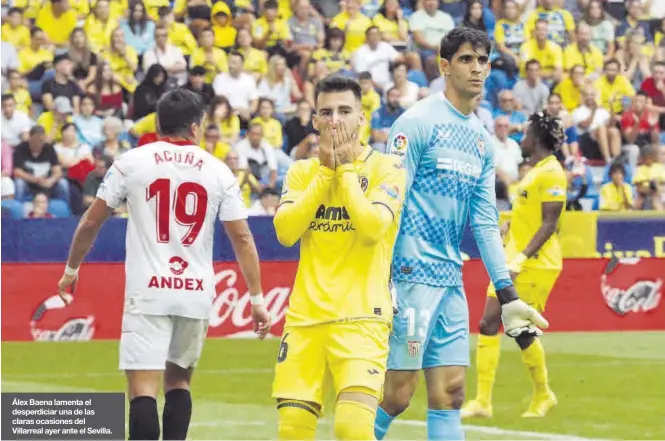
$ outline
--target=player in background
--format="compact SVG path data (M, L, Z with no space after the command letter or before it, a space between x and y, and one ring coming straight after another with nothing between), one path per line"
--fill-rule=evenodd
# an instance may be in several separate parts
M159 440L160 428L156 398L162 379L165 396L162 431L163 439L186 440L192 409L190 390L191 376L201 353L208 328L208 320L216 290L212 259L214 224L219 216L233 247L249 289L255 331L263 338L270 329L270 317L263 304L258 256L236 179L226 165L198 147L205 125L204 105L197 93L177 88L163 96L157 104L158 131L161 140L130 151L117 158L105 177L94 202L82 218L75 232L64 274L58 285L60 296L66 301L73 299L66 292L76 281L79 268L104 223L114 209L126 201L129 215L126 242L126 288L120 347L120 369L125 371L128 383L129 413L129 439Z
M507 335L516 337L524 333L539 333L537 326L548 327L546 320L518 297L507 267L499 229L495 195L495 154L490 136L473 112L490 70L489 56L491 45L486 33L467 28L456 28L441 40L441 70L446 80L446 90L416 103L396 121L391 130L388 147L393 154L403 156L407 177L405 201L392 264L392 277L397 295L398 313L395 317L383 400L377 413L375 435L382 440L393 419L407 408L416 388L420 369L424 370L428 396L427 429L429 440L463 440L460 412L464 399L465 370L469 363L469 339L468 306L463 288L460 244L468 217L484 264L495 286Z
M359 137L365 120L361 105L362 93L359 83L352 79L334 75L320 80L315 89L316 111L313 122L320 135L319 157L295 162L288 171L281 203L274 220L277 237L282 244L289 247L300 241L300 261L286 316L283 339L278 353L273 388L279 414L278 436L279 440L309 440L315 438L317 418L321 416L327 370L331 373L336 398L334 435L337 440L373 440L373 426L376 409L384 381L390 329L393 314L391 297L388 287L391 256L404 192L404 171L400 161L362 144Z
M565 139L565 132L560 120L545 113L532 114L522 145L523 152L533 167L519 184L513 207L506 248L509 269L521 298L540 312L544 310L547 299L562 269L562 253L556 232L560 226L560 219L566 203L567 187L567 176L554 154L559 150ZM462 408L462 417L492 417L492 390L500 355L500 305L496 297L494 286L490 283L484 315L480 323L480 332L477 349L477 397ZM551 407L557 404L556 397L549 387L543 347L539 339L532 335L521 335L515 339L521 350L521 356L533 383L533 398L523 417L530 418L544 417Z

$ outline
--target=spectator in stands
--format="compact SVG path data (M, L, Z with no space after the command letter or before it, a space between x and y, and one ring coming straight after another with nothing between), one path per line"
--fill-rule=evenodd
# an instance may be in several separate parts
M135 73L139 67L139 62L137 53L132 47L127 45L125 39L123 31L118 27L111 33L111 43L109 49L101 55L110 66L114 74L115 79L127 92L132 93L136 90L137 82L135 77Z
M246 72L252 76L253 76L257 84L261 81L262 77L266 74L268 70L267 55L265 51L258 49L253 46L253 38L250 31L247 29L242 28L238 30L236 40L236 50L243 55L244 59L243 67Z
M14 169L13 173L16 190L16 199L20 201L30 200L35 193L42 191L50 192L51 197L63 200L69 204L69 185L67 180L63 178L63 173L53 146L47 143L46 132L42 126L37 125L31 128L28 141L23 142L16 147L13 158Z
M46 193L39 192L34 195L32 206L32 210L28 213L27 218L29 219L50 218L54 218L53 214L48 212L49 199Z
M258 48L266 50L270 56L278 54L285 58L293 59L290 52L290 46L292 42L292 36L286 21L279 17L278 10L278 4L276 0L267 0L263 5L263 14L252 24L252 35L254 39L254 43Z
M650 110L659 114L659 126L665 128L665 61L659 61L654 64L652 70L652 76L645 80L640 89L646 93L649 99L651 106Z
M16 50L20 50L30 45L30 28L24 24L23 12L21 8L15 7L10 7L8 11L5 23L1 25L2 40L11 44Z
M31 39L30 46L24 48L18 52L19 64L19 71L28 80L29 90L33 99L40 99L42 83L45 78L46 71L51 68L54 57L53 52L47 48L46 36L42 29L34 26L31 31Z
M560 82L554 89L554 93L556 93L562 97L563 105L568 112L571 112L582 105L582 92L585 87L585 67L581 64L576 64L569 71L569 76Z
M370 18L360 12L360 0L346 0L346 6L344 10L334 17L330 24L330 27L344 30L345 36L345 40L344 49L350 53L354 52L365 43L367 29L372 26L372 22Z
M428 93L426 88L422 89L418 87L418 85L408 80L408 67L405 61L399 61L392 65L391 71L392 81L386 85L386 91L392 88L396 88L399 93L399 102L401 107L407 109ZM384 92L384 98L387 96Z
M220 73L215 79L213 83L213 88L216 95L223 95L228 99L232 107L241 120L246 125L256 111L258 106L258 91L254 77L242 71L244 59L243 55L238 52L231 52L229 55L229 71Z
M255 176L260 181L270 187L275 189L277 182L277 170L278 166L275 154L275 149L266 142L263 136L263 129L261 125L257 123L251 123L249 126L247 137L236 145L235 150L239 156L239 166Z
M61 129L65 123L73 121L72 116L74 110L69 99L63 95L54 99L53 104L53 110L42 113L37 120L37 125L41 126L46 130L47 142L51 143L56 142L61 140Z
M665 166L658 162L658 153L654 145L647 145L642 148L642 165L639 166L633 178L633 182L637 189L638 196L635 202L635 210L656 210L661 211L665 210L662 198L665 187Z
M94 4L94 8L85 21L83 28L87 36L90 49L95 53L99 53L109 47L111 35L112 31L119 26L119 22L114 18L110 16L110 5L109 0L97 0Z
M292 100L299 101L302 97L300 90L295 81L291 72L287 67L285 58L280 55L276 54L269 59L268 66L268 71L262 80L258 87L258 96L261 98L267 98L274 102L275 108L275 116L279 121L283 121L292 116L295 111L296 107Z
M626 144L623 148L624 152L629 151L629 163L635 168L640 152L640 148L651 143L655 145L659 144L660 132L660 128L658 114L650 111L647 107L647 102L648 98L645 92L639 91L633 98L631 108L623 113L621 121L621 131Z
M599 209L603 211L629 211L633 209L633 191L631 185L625 182L625 169L622 163L616 162L610 166L609 174L612 181L603 185L600 190Z
M315 51L312 56L312 60L317 61L323 61L330 74L340 71L346 71L350 69L350 65L351 53L344 48L345 42L345 34L342 29L334 28L330 28L326 33L326 37L324 47Z
M10 69L7 73L8 83L7 87L3 93L13 95L16 105L16 110L20 111L31 117L33 116L32 99L29 92L26 87L26 84L21 75L16 69Z
M515 109L515 100L512 91L508 90L504 90L499 93L499 108L495 109L492 117L506 116L510 122L509 134L511 139L515 140L519 144L524 136L524 132L528 122L528 116L522 112Z
M573 123L572 118L568 112L563 108L561 96L553 92L548 99L546 110L551 115L561 119L566 130L566 139L561 149L560 156L561 154L560 160L576 157L579 151L577 128Z
M312 107L307 100L301 100L298 104L298 109L296 115L287 122L284 128L284 134L288 142L286 152L293 159L304 159L309 149L309 145L317 142L317 136L312 124Z
M72 75L80 90L85 91L91 83L95 80L97 72L98 58L96 54L90 50L87 37L85 31L81 28L75 28L70 37L70 42L68 54L69 58L72 63Z
M47 111L53 110L53 103L56 98L61 97L65 97L72 103L73 107L74 113L78 113L79 109L80 99L83 93L76 82L72 78L73 68L73 64L66 53L55 56L53 63L56 76L43 82L42 89L41 100L44 107Z
M386 101L378 110L374 112L371 118L371 131L372 147L377 150L384 153L386 152L386 146L390 129L397 119L406 110L400 104L400 97L398 88L393 87L387 90L387 97Z
M152 48L155 44L154 37L155 23L148 18L144 5L142 1L131 2L128 17L120 22L120 27L125 37L126 43L136 51L137 55L142 56L147 50Z
M93 153L95 157L107 156L115 158L131 148L128 142L119 138L119 137L123 130L123 123L118 117L108 117L104 120L103 133L105 137L104 142L95 147Z
M518 179L508 186L509 203L510 202L511 206L517 198L518 194L519 183L523 180L526 175L531 169L532 167L528 161L523 160L518 166Z
M561 80L563 72L563 53L561 47L553 41L548 40L548 22L543 19L536 20L533 37L524 42L520 48L521 62L520 70L522 78L526 76L526 62L532 59L536 59L541 64L541 78L549 85L557 83Z
M227 156L225 161L227 165L234 174L235 175L240 188L241 194L246 207L249 208L252 206L252 194L259 194L263 187L259 181L245 168L241 168L240 163L240 155L234 151L230 151Z
M413 40L421 56L424 65L430 64L436 62L440 43L442 38L446 35L456 26L452 16L445 12L439 10L439 0L423 0L422 4L423 8L413 13L409 19L409 27L412 33Z
M653 57L653 49L644 44L644 36L633 31L629 31L626 37L626 43L623 48L617 51L617 59L621 65L621 70L625 76L631 83L634 88L639 88L645 79L651 76L651 68L650 64Z
M503 5L503 17L497 21L494 34L494 39L501 56L501 61L497 66L502 70L510 77L514 77L519 72L520 58L519 52L521 46L525 41L525 34L524 25L519 16L519 10L517 4L514 0L506 0ZM526 67L526 74L528 80L530 63L537 60L528 60ZM540 64L538 64L538 72L540 69Z
M72 123L66 123L62 128L62 140L54 146L60 166L66 171L74 167L81 162L86 160L92 163L93 157L91 148L88 144L82 143L78 140L77 135L76 126Z
M274 216L279 204L279 193L273 188L268 187L262 190L257 201L252 206L249 211L249 216Z
M494 134L494 119L491 111L481 104L483 103L482 95L479 95L476 101L475 106L474 113L480 120L483 125L488 131L490 134Z
M114 158L102 156L102 157L95 159L95 169L87 175L83 188L83 204L86 208L90 206L95 199L100 186L108 170L111 166Z
M366 122L361 128L360 139L363 144L370 144L372 114L381 107L381 97L378 93L374 84L371 72L363 71L358 74L358 78L361 88L361 106Z
M4 41L0 42L1 74L1 85L0 87L3 94L7 88L7 76L9 71L19 69L20 65L17 51L11 44Z
M494 127L495 131L493 139L496 150L496 170L498 180L504 184L507 188L518 179L518 167L523 161L522 152L518 143L509 136L511 125L510 119L506 116L496 116Z
M73 121L76 126L79 140L82 142L92 146L99 144L104 141L103 129L104 121L99 117L95 115L95 99L89 95L85 95L81 100L80 109L80 113L74 116Z
M643 10L641 0L626 0L626 7L627 15L617 28L616 33L617 41L620 48L625 46L626 42L626 37L629 31L634 30L639 28L642 32L648 45L653 45L653 36L648 22L642 20L643 14Z
M615 158L621 153L621 135L617 127L612 124L610 112L606 109L598 105L598 92L591 86L587 86L583 93L583 105L577 109L572 114L572 118L574 123L577 127L578 134L580 138L580 147L584 156L589 159L601 159L608 163Z
M147 115L156 111L157 103L161 97L167 90L167 82L169 75L166 69L160 64L153 64L147 70L144 80L138 86L133 95L133 120L139 120Z
M184 56L188 57L193 53L197 46L197 42L191 31L187 25L176 21L174 13L169 6L162 6L158 8L158 20L155 27L164 26L168 31L168 42L178 48ZM231 47L235 38L235 30L232 26L233 34L228 45L220 44L228 42L224 38L218 39L217 30L215 30L215 45L223 49ZM213 16L219 5L222 9L225 5L227 12L229 7L223 2L217 2L213 8L212 12ZM231 16L229 11L228 16Z
M103 118L111 116L122 117L124 100L122 84L114 73L110 64L102 60L97 69L97 73L94 82L89 85L87 91L95 100L96 115Z
M259 98L258 113L256 117L251 120L250 124L258 124L262 126L263 130L263 139L275 149L277 150L281 150L283 143L282 127L280 121L274 118L274 103L268 98Z
M391 81L390 66L402 57L390 43L381 40L381 34L378 26L370 26L366 32L366 43L361 46L353 55L352 64L353 69L356 73L369 72L374 83L380 90L384 90Z
M546 38L552 42L560 46L565 46L569 42L574 42L576 37L575 32L575 21L570 12L564 9L557 4L557 0L540 0L540 6L530 14L525 23L525 30L528 38L532 38L537 32L538 22L542 20L547 25L548 31Z
M316 85L319 81L329 75L329 71L325 61L321 60L317 61L312 61L311 66L312 73L308 77L307 81L304 83L303 88L305 99L309 102L312 107L315 107L314 90L315 92Z
M513 89L514 98L520 103L521 110L528 115L544 109L546 105L550 92L548 86L543 83L541 79L540 64L537 60L531 59L525 64L526 72L526 78L518 81Z
M190 61L190 66L201 66L206 70L205 82L211 84L219 73L228 71L228 59L225 51L214 46L214 33L212 28L205 28L200 31L199 38L199 47L193 51Z
M594 79L601 75L603 71L604 60L603 53L597 48L591 44L591 29L587 24L582 22L576 29L576 38L575 42L567 46L563 53L563 70L568 71L576 65L582 65L585 69L584 76Z
M221 141L233 147L238 141L240 133L240 118L234 112L228 100L223 96L218 97L215 97L211 106L208 119L209 122L218 126L220 133L220 141Z
M204 66L196 66L189 69L188 81L184 87L201 95L206 106L210 106L215 98L215 92L211 85L206 83L205 78L206 72Z
M383 4L373 18L373 25L379 28L382 40L390 44L396 49L401 50L406 48L409 39L408 30L408 21L405 19L403 10L400 5L399 0L385 0Z
M312 55L317 48L323 45L325 38L325 32L323 24L318 16L311 14L311 5L309 0L297 0L294 5L294 10L295 14L289 18L288 23L289 29L293 39L293 45L291 49L299 56L299 67L301 76L305 75Z
M461 24L461 26L485 32L489 34L491 40L493 37L493 29L488 29L484 20L484 8L481 0L468 0L465 14Z
M623 110L623 103L624 99L634 97L635 91L628 79L624 75L620 73L620 63L615 59L605 62L604 73L595 83L595 88L600 92L600 102L602 107L611 112L612 115L620 115Z
M208 125L204 134L204 138L202 142L202 146L206 151L222 161L224 160L231 150L231 146L221 140L221 135L219 126L215 124Z
M155 45L144 53L142 59L143 69L146 73L152 65L158 64L162 66L168 74L167 80L171 80L176 85L182 86L186 83L186 77L187 63L181 50L177 47L169 42L169 32L167 27L159 24L155 29Z
M611 20L607 17L604 9L602 0L590 0L584 12L583 22L590 27L591 35L591 44L600 50L604 55L604 62L614 58L616 46L615 45L615 27Z
M69 0L51 0L39 9L35 23L36 27L43 29L50 43L54 45L56 54L58 54L66 51L66 47L71 33L77 25L78 18L76 12L69 8Z
M19 219L23 218L24 211L23 204L15 200L15 187L14 182L9 176L3 176L0 182L1 201L1 214L2 218L6 218Z
M16 109L16 103L13 95L9 94L4 94L1 99L2 103L1 135L2 141L6 143L11 147L15 147L20 143L28 140L28 132L32 126L32 122L28 116L23 112Z

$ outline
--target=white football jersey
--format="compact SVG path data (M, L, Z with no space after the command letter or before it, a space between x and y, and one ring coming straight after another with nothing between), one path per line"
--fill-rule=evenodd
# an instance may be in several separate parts
M116 208L126 201L128 213L125 272L126 276L125 311L156 315L173 315L203 319L208 319L215 294L215 282L212 259L214 226L218 215L221 221L246 220L247 214L236 178L225 164L199 147L191 145L179 145L158 141L129 151L117 158L106 175L96 195L111 208Z

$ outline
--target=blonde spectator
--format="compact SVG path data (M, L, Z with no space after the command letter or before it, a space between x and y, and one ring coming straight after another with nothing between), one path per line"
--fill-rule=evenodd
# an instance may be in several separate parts
M400 106L407 109L415 103L419 99L420 89L418 85L408 80L408 67L406 63L401 60L393 65L391 71L392 81L386 85L384 95L387 94L387 91L394 87L398 90L400 95L399 102Z
M104 122L103 133L105 137L105 141L99 145L94 150L94 157L100 157L107 156L112 158L116 158L123 153L132 147L125 141L121 141L119 138L123 130L123 123L119 118L113 117L107 117Z
M638 195L635 202L635 210L664 210L663 193L665 190L665 167L662 163L658 162L658 153L655 145L649 144L642 147L642 165L639 166L633 178L633 182L636 187Z
M73 75L79 86L82 90L86 90L88 86L95 80L97 72L98 57L95 53L91 51L85 31L81 28L75 28L70 37L70 42L68 55L73 65Z
M600 211L628 211L633 209L633 191L631 185L625 182L625 169L623 164L617 162L610 165L609 174L611 181L603 185L600 190L599 207Z
M151 20L149 20L143 3L141 0L132 2L128 19L121 22L120 26L124 33L127 44L135 49L138 55L140 56L155 45L154 37L155 23Z
M614 115L620 115L623 110L623 102L624 98L632 98L635 94L635 90L630 81L624 75L620 73L620 64L615 58L605 63L604 73L594 84L595 88L600 92L601 106L610 111Z
M383 41L387 42L400 49L405 48L409 38L408 33L409 29L408 25L408 21L404 18L403 13L398 0L385 0L384 4L373 18L373 25L377 27L381 33Z
M151 66L159 64L165 69L169 77L175 83L180 86L185 85L187 78L187 62L181 50L177 47L169 42L169 33L168 29L165 25L161 24L156 26L155 31L155 45L144 53L142 62L143 71L147 72Z
M190 66L202 66L206 71L206 83L211 84L219 73L228 71L228 59L225 51L214 46L214 33L212 28L204 28L199 35L199 47L195 49L191 57L190 62Z
M253 46L253 38L250 31L246 28L242 28L237 31L236 43L237 51L243 55L244 59L243 67L246 72L253 76L258 85L262 78L267 72L268 68L267 55L265 51L258 49Z
M561 96L563 101L564 106L568 112L571 112L582 105L582 91L585 86L585 67L581 64L576 64L570 69L569 76L562 81L555 87L554 92Z
M38 13L35 25L44 31L50 43L54 45L57 51L65 49L69 42L69 37L71 33L77 25L78 20L77 13L69 7L69 0L47 0Z
M208 120L211 124L218 126L220 134L220 141L232 146L236 144L239 138L240 132L240 118L233 111L228 99L223 96L219 96L214 99L209 111Z
M522 78L526 76L525 68L528 61L532 59L539 61L541 68L541 78L547 82L558 82L561 80L563 71L563 52L560 46L555 42L548 40L548 24L546 20L536 20L533 38L523 43L520 49L521 63L520 70Z
M365 43L367 30L372 24L372 20L360 12L360 4L359 0L346 0L346 9L334 17L330 25L331 27L343 30L345 34L345 44L344 49L350 53L352 53Z
M94 8L92 12L87 18L83 27L88 38L89 45L92 51L98 53L107 48L110 43L111 33L120 25L117 20L110 17L110 5L109 0L96 0Z
M326 37L324 47L314 52L312 56L312 60L325 62L328 70L331 74L342 70L346 70L350 69L350 60L351 56L350 52L344 49L345 43L345 34L343 30L335 28L330 28L326 33ZM313 73L311 70L310 75Z
M187 25L175 21L175 17L173 11L167 6L163 6L158 9L159 19L156 26L163 25L168 31L168 42L178 48L184 56L190 56L198 46L195 38Z
M113 71L109 63L102 61L98 67L96 76L94 82L89 85L87 91L95 100L96 112L97 116L103 117L116 116L120 114L122 110L123 100L123 92L120 80Z
M586 68L585 76L596 78L602 73L604 61L603 54L601 51L591 44L591 31L589 26L585 23L580 23L576 30L576 42L567 46L563 53L563 65L564 70L568 71L575 65L581 65Z
M8 89L3 93L13 95L16 105L16 110L23 112L29 117L33 117L32 99L28 90L27 90L25 82L18 71L11 69L7 72L8 82Z
M591 0L584 11L584 15L583 22L589 26L591 33L591 44L600 50L604 55L604 60L607 61L614 58L616 48L615 41L615 26L607 17L601 0Z
M103 53L103 56L109 64L119 84L130 93L134 92L138 83L135 77L135 72L138 68L138 56L136 52L132 47L127 45L125 40L124 33L121 28L116 28L112 33L110 46L108 50Z
M1 27L2 41L4 41L12 44L17 51L29 46L30 44L30 29L23 22L23 14L21 9L12 6L7 13L7 20Z
M261 82L258 87L258 96L261 98L268 98L274 102L275 106L275 112L280 115L280 120L284 120L283 115L290 116L296 111L296 106L292 100L297 101L301 99L302 95L291 73L288 69L284 57L277 55L273 55L269 61L268 72Z
M263 129L263 139L275 149L277 150L281 150L283 146L283 142L282 123L273 117L274 113L274 104L269 98L262 98L259 100L258 111L258 116L251 120L250 124L259 124Z
M645 45L645 40L643 34L639 32L630 31L626 36L626 45L617 51L617 59L620 63L623 74L630 82L635 89L639 89L644 80L651 76L651 68L650 64L655 52L649 45Z
M41 114L37 120L37 125L43 127L46 136L47 142L51 143L61 141L62 132L61 134L62 128L65 124L73 121L72 117L73 109L70 99L64 96L60 96L53 100L53 104L52 111L48 111Z
M571 13L558 5L555 0L540 0L540 6L530 14L525 24L525 29L527 38L533 38L536 30L537 21L544 20L548 25L548 32L547 39L561 46L565 46L568 42L574 42L576 37L575 34L575 21Z
M229 6L224 1L218 1L213 5L211 12L211 20L213 29L215 36L215 46L226 50L232 48L236 39L237 31L233 24L233 20Z

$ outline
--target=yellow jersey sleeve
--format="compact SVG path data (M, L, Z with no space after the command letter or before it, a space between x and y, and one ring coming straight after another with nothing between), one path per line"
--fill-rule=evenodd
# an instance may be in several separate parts
M575 23L574 18L570 12L566 10L561 10L562 18L563 16L564 26L566 30L566 31L570 31L575 30L576 26Z
M649 174L649 167L644 165L640 166L639 166L634 176L633 177L633 183L637 185L641 183L646 182L650 180Z
M567 198L567 179L565 173L561 170L548 170L541 174L540 193L541 202L545 203L548 202L561 202L565 203Z
M505 41L505 32L503 27L504 19L499 19L501 20L498 20L495 27L494 36L495 42L498 44L503 44Z
M290 168L284 182L280 205L274 218L274 225L277 237L281 244L288 247L293 246L307 230L325 194L329 191L335 176L335 171L319 164L318 160L311 159L295 162Z

